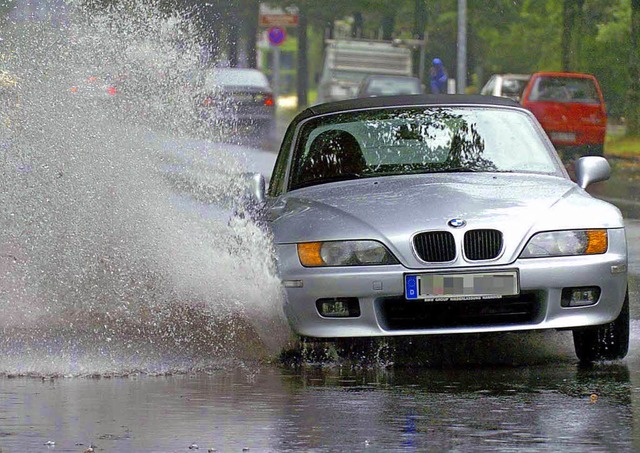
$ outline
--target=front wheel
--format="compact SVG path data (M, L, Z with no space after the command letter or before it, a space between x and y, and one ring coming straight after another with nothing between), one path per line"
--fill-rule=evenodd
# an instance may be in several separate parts
M621 311L618 317L610 323L600 326L573 329L574 345L576 354L582 363L588 363L596 361L609 360L615 360L624 358L627 354L629 346L629 324L630 320L629 309L629 295L627 290Z

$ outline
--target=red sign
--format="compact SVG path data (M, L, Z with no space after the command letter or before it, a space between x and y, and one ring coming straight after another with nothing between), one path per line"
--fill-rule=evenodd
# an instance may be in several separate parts
M284 42L286 38L286 32L284 28L278 27L271 27L268 31L268 39L271 44L278 46Z
M298 14L259 14L259 25L266 27L294 27L298 26Z

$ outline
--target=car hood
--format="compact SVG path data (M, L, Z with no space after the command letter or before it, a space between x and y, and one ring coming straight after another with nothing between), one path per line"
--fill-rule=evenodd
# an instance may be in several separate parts
M276 244L345 239L373 239L383 242L408 267L423 267L413 253L411 237L419 231L446 230L453 232L457 242L470 229L493 228L503 232L505 248L498 263L515 260L531 235L539 231L586 228L622 228L623 221L619 210L610 204L592 197L570 180L554 176L495 173L460 173L452 174L417 175L376 178L320 185L294 191L276 200L271 209L272 229ZM448 226L448 221L455 218L466 220L466 227L456 229Z

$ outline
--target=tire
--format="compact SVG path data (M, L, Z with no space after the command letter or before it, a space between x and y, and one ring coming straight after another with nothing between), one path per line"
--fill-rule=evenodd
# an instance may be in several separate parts
M573 332L575 352L581 363L590 363L595 361L616 360L624 358L627 354L629 346L629 324L630 320L629 309L629 295L627 290L621 311L618 317L610 323L600 326L574 329Z

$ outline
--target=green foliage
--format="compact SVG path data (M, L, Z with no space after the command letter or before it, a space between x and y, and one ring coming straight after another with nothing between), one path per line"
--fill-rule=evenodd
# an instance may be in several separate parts
M491 74L504 72L527 73L544 70L560 70L562 65L563 8L566 0L468 0L467 78L479 89ZM610 115L616 117L623 116L629 87L631 83L630 55L634 52L631 36L631 3L638 0L576 0L571 4L573 13L569 61L570 70L593 73L601 83ZM308 63L310 80L321 68L323 44L327 31L337 19L348 29L356 12L362 17L362 37L379 39L383 28L391 24L393 38L413 38L421 25L416 13L416 0L291 0L274 0L266 3L274 7L296 6L307 12L309 44ZM230 44L226 29L240 27L240 38L245 41L253 39L256 28L258 0L210 0L203 2L196 0L80 0L100 8L115 3L144 1L156 3L165 10L178 9L200 11L194 16L200 19L203 36L215 29L224 42ZM457 0L422 0L426 15L425 30L428 37L427 61L435 57L442 58L451 78L455 77L457 33ZM16 0L0 0L0 16L9 4Z
M564 0L468 0L468 79L479 89L491 74L504 72L529 73L545 70L561 70L563 11ZM629 56L632 51L630 35L631 0L576 0L574 6L574 26L571 32L570 70L593 73L598 79L602 87L610 116L619 117L624 114L625 100L630 81ZM309 21L314 31L310 40L313 59L321 59L317 52L322 49L322 39L325 28L334 20L360 12L364 19L363 36L378 39L383 18L392 14L394 21L394 36L400 38L413 37L416 25L415 0L398 0L394 2L383 0L304 0L309 12ZM434 57L442 58L451 77L455 76L458 1L454 0L424 0L427 14L426 31L428 35L427 61ZM309 65L315 69L319 66L312 61ZM289 2L274 2L283 5Z

